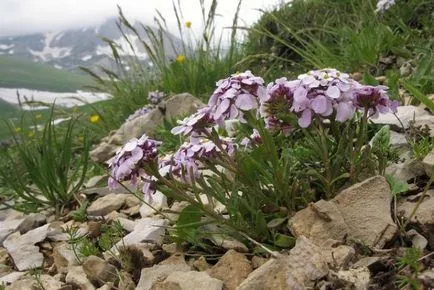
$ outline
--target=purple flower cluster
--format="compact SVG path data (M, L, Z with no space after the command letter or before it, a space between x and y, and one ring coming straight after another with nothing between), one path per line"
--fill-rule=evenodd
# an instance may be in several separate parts
M245 71L247 72L232 75L231 77L219 81L216 85L218 86L210 98L208 104L213 114L214 119L220 124L225 120L239 119L241 122L245 122L244 116L244 112L257 109L259 105L259 98L262 98L265 93L264 81L262 78L254 76L250 71Z
M267 128L283 130L286 134L291 127L290 122L289 112L295 113L298 119L299 126L303 128L309 127L314 117L325 118L332 118L339 122L345 122L351 118L357 109L364 110L369 110L369 116L396 110L397 103L390 101L385 90L388 88L381 86L375 87L362 85L354 80L350 78L348 74L342 73L334 69L324 69L309 72L305 74L300 75L297 80L292 81L288 81L284 78L279 79L269 85L265 97L261 99L261 115L266 121Z
M159 92L157 89L156 91L152 91L148 93L148 102L155 105L161 102L165 95L165 93L163 92Z
M197 112L181 121L178 120L177 123L180 125L175 127L170 132L175 135L182 134L185 136L190 135L196 137L204 135L204 133L208 132L216 123L213 117L210 107L205 107L198 110Z
M140 139L134 138L132 139L116 152L116 155L108 161L111 172L111 176L108 181L109 187L116 188L121 181L130 181L134 186L138 180L144 181L143 192L145 193L145 197L148 197L155 193L155 189L151 184L153 178L144 171L143 167L148 163L156 162L158 153L157 150L157 146L161 143L151 139L144 135Z
M199 166L202 161L216 159L221 153L220 148L212 141L204 139L196 142L185 143L171 156L167 156L161 160L159 167L160 167L159 171L160 175L165 176L169 174L187 183L191 183L196 178L200 175L199 170ZM229 156L233 156L235 150L235 146L231 138L221 138L219 140L221 147Z

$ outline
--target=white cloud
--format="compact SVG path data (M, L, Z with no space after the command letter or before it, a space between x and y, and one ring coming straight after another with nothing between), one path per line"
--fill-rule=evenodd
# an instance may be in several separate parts
M176 19L173 11L172 0L0 0L0 36L6 36L49 31L58 31L70 28L78 28L91 25L97 25L106 19L117 15L117 5L121 6L127 19L136 19L148 24L152 23L158 9L165 18L169 27L174 32L177 28ZM241 23L250 24L259 18L260 12L256 9L266 9L274 6L281 2L289 2L281 0L243 0L240 16ZM193 31L199 33L202 26L202 20L199 0L180 0L184 19L191 21ZM238 1L234 0L219 0L217 10L219 16L216 21L219 28L230 26ZM205 0L209 7L210 0Z

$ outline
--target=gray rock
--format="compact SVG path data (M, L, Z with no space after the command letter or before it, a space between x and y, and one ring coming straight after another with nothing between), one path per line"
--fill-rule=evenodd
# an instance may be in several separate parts
M0 221L0 246L6 238L15 231L17 230L17 229L20 225L26 219L22 218L24 219L16 219L10 220Z
M421 117L430 116L430 113L426 111L422 108L413 106L399 106L396 114L402 123L405 129L409 128L409 122L413 120L413 119L417 120ZM402 128L401 124L398 120L393 113L389 113L385 114L381 114L376 118L372 118L371 120L373 123L387 125L391 125L391 129L401 130Z
M422 162L424 167L425 172L427 176L431 177L434 166L434 150L433 150L426 156L425 157Z
M370 273L369 269L365 267L361 267L361 268L346 270L348 271L341 270L331 276L335 276L340 283L339 284L343 284L345 289L363 290L368 289L370 278Z
M115 194L113 193L100 198L99 198L92 203L87 209L87 213L90 215L95 216L104 216L108 214L113 211L115 211L119 209L124 205L126 197L126 194Z
M18 227L18 229L21 234L24 234L29 231L45 224L46 222L46 216L42 214L38 213L33 213L28 215L27 215L24 220Z
M90 157L97 162L103 162L107 160L116 152L117 148L125 143L132 138L137 138L141 136L145 133L151 137L153 136L157 127L164 123L164 120L168 120L173 118L177 118L191 114L204 105L200 100L187 93L175 95L164 101L156 108L149 112L149 113L126 122L114 133L106 138L94 149L90 153Z
M154 288L156 290L172 290L176 289L183 290L201 290L205 289L210 290L223 290L223 282L217 279L211 277L205 272L190 271L188 272L174 272L169 275L163 282L157 282Z
M84 185L85 188L91 188L106 185L107 183L108 178L107 175L97 175L99 176L94 176L89 179Z
M49 275L43 274L39 276L39 282L34 279L30 277L13 282L9 287L6 288L9 290L32 290L37 289L52 290L56 290L61 289L62 285L63 284L59 281L58 281Z
M427 239L429 244L431 248L434 248L434 210L433 212L434 204L434 189L426 191L426 195L417 210L410 222L412 224L416 224L421 231L419 232ZM405 198L398 201L397 208L397 214L399 218L408 219L408 218L416 205L420 197L418 199L414 199L410 197Z
M53 251L53 257L54 263L58 272L61 273L65 273L67 272L69 267L73 266L78 265L78 261L73 251L68 244L64 243L62 243L54 248Z
M123 229L124 229L129 232L132 232L137 224L137 222L136 221L121 217L119 217L114 220L118 222L119 222Z
M348 238L362 241L369 246L383 247L386 242L393 238L397 231L397 226L392 222L390 207L392 196L389 185L384 177L379 176L375 176L352 186L344 190L333 199L329 201L321 200L300 211L289 221L288 225L292 233L296 236L306 236L314 242L319 245L328 239L342 240Z
M44 225L44 226L37 228L27 232L26 234L22 235L18 232L11 235L3 242L4 247L7 249L13 260L15 265L19 271L22 271L36 267L41 267L43 263L43 255L39 252L39 248L33 245L44 240L47 236L49 225Z
M89 279L97 283L103 284L107 282L114 282L117 278L117 271L116 267L110 264L103 259L96 256L88 256L82 265L84 271Z
M407 230L406 235L410 238L411 238L413 248L418 248L422 254L428 244L428 240L423 236L416 231L415 229L412 229L408 231Z
M65 281L67 283L73 284L77 287L82 290L95 290L95 286L90 282L85 273L82 266L72 266L74 267L70 267L66 276Z
M191 270L189 266L185 264L177 264L173 265L155 265L149 268L142 268L140 279L137 285L136 290L150 290L154 284L158 281L164 280L170 274L174 272L187 272Z
M276 258L271 259L254 271L238 286L237 290L248 290L253 289L257 290L280 289L306 289L313 286L313 282L325 276L329 272L326 260L322 255L322 250L304 237L299 237L296 242L296 246L290 250L290 256L280 255Z
M400 148L405 148L405 149L409 148L409 145L406 139L406 137L404 133L399 133L394 131L390 131L390 146L397 149Z
M365 257L356 262L352 267L354 269L367 267L368 268L372 267L375 264L381 260L381 258L379 257L374 256L370 257Z
M139 209L140 215L144 218L154 215L157 211L168 207L167 202L167 197L162 193L158 191L156 191L156 192L152 197L152 201L148 204L142 204Z
M327 249L324 252L324 256L325 256L330 267L337 269L344 267L348 264L355 255L355 251L354 248L346 245L340 245L335 248Z
M144 219L138 220L136 225L133 231L127 235L116 244L117 248L118 247L125 245L125 246L132 245L144 242L152 243L160 245L162 244L165 232L165 227L168 225L167 220L162 219L150 218L146 218Z
M246 256L233 250L230 250L224 254L217 263L217 264L212 267L208 274L212 277L223 281L225 289L230 290L235 290L238 285L247 278L247 277L253 270L252 266L250 262L246 257Z
M27 273L25 272L13 272L1 277L0 278L0 285L5 284L3 285L7 285L11 284L19 279L24 275Z

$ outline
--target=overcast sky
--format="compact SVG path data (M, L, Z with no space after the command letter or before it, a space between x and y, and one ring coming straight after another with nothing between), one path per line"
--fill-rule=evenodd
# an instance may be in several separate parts
M76 28L100 24L106 19L117 15L116 5L120 5L128 19L136 19L151 25L156 8L164 15L171 30L176 29L176 20L173 13L172 0L0 0L0 36L5 36L52 31L58 31L70 28ZM288 0L243 0L242 9L240 14L241 24L251 24L261 15L257 9L269 9L282 2L288 2ZM191 21L194 31L199 32L202 25L199 0L180 0L184 19ZM217 12L222 15L218 19L217 23L219 27L230 26L238 1L234 0L219 0ZM204 0L209 4L212 0Z

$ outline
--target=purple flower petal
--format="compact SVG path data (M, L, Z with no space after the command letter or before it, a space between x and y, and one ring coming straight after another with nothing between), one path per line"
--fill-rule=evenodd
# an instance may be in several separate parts
M321 95L314 97L316 98L311 101L311 107L315 113L320 114L322 114L326 112L328 108L328 101L325 96Z
M340 122L344 122L352 117L353 112L354 114L354 109L352 105L353 104L347 103L342 102L338 104L336 110L336 120Z
M247 111L254 109L256 109L258 106L256 99L253 95L247 94L242 94L237 97L235 104L239 109Z
M326 94L327 96L331 98L335 99L339 98L341 93L338 87L334 86L331 86L327 89Z
M306 110L304 110L301 117L298 121L299 126L303 128L307 128L311 123L312 119L312 111L308 109Z

